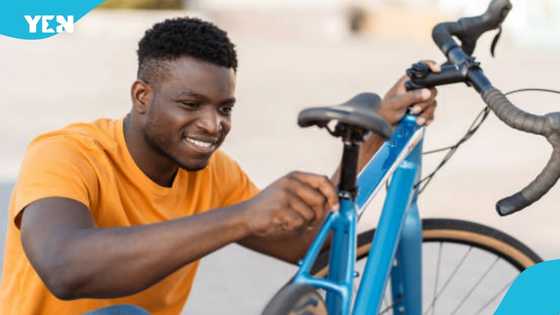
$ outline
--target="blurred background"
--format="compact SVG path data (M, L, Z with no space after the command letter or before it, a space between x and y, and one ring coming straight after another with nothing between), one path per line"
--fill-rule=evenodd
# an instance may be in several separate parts
M354 1L332 0L164 0L115 0L106 2L77 23L74 32L39 41L23 41L0 36L1 103L4 114L0 118L0 208L1 227L5 228L9 195L27 144L38 134L78 121L89 121L102 117L122 117L130 110L129 89L136 75L136 44L148 27L166 18L189 15L212 21L228 32L237 48L239 59L237 103L234 113L233 130L223 149L237 160L261 188L294 168L331 175L339 161L340 143L317 129L301 130L295 124L298 111L308 106L340 103L361 92L372 91L382 95L412 63L422 59L444 60L431 41L431 29L437 22L483 13L489 1L419 0L386 0ZM495 201L516 191L529 182L546 163L551 150L545 140L510 130L492 115L472 139L460 148L455 156L437 176L423 195L420 204L424 217L451 217L471 220L499 228L523 241L547 259L560 257L559 203L560 190L556 187L540 201L525 211L506 218L499 218L493 209ZM525 87L560 88L557 77L560 72L560 0L512 0L514 7L504 25L504 31L493 60L488 52L493 34L487 34L480 40L475 53L493 84L504 91ZM205 258L186 309L188 314L257 314L264 304L295 271L294 267L232 245ZM453 144L463 135L483 105L478 95L463 85L439 87L439 105L435 123L428 128L425 149L432 149ZM511 100L526 110L541 113L559 110L560 97L556 95L529 93L512 96ZM382 202L380 194L360 223L361 230L374 228ZM433 169L442 156L431 155L426 158L425 173ZM2 229L0 236L1 244L5 233Z

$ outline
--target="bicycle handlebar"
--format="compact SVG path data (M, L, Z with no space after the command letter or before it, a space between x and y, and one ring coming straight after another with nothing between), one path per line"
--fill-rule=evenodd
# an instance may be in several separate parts
M504 94L494 88L482 94L483 99L498 117L507 124L516 129L527 132L540 135L545 136L551 144L553 148L552 154L546 166L533 181L519 192L512 195L501 200L496 204L496 208L499 214L503 216L508 215L523 209L538 200L550 190L558 180L560 176L560 112L550 113L544 116L534 115L521 110L511 103Z
M546 137L553 147L553 152L546 166L532 182L520 191L497 202L496 207L497 212L503 216L522 210L542 197L553 187L560 177L560 112L551 113L541 116L528 113L518 108L508 100L506 96L492 85L481 69L479 64L471 55L478 39L484 32L499 28L513 6L508 0L493 0L484 14L476 17L461 18L456 22L449 22L441 23L435 26L432 33L433 39L448 60L447 71L442 67L442 73L426 73L425 70L414 66L407 71L411 79L407 84L408 89L460 82L464 82L473 86L497 117L512 128ZM461 47L456 42L452 36L459 38L461 42ZM493 45L497 42L495 38Z
M456 22L449 22L441 23L435 26L432 33L432 38L445 55L453 48L457 45L451 36L455 36L459 38L461 42L463 51L470 56L473 52L477 41L480 36L487 31L499 28L507 16L512 7L511 3L507 0L493 0L490 4L486 12L480 16L474 17L465 17L460 19Z

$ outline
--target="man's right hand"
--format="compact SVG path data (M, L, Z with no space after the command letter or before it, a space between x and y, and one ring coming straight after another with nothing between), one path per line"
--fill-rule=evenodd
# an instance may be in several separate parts
M322 223L325 216L332 209L338 207L338 199L335 186L328 177L302 172L293 172L274 182L252 199L247 202L246 218L252 235L262 237L271 237L283 235L313 227Z

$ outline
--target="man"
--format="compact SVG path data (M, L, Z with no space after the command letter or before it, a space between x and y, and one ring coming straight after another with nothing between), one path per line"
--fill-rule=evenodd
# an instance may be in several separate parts
M79 314L115 304L130 304L142 307L153 314L179 314L188 296L200 258L232 242L290 262L295 262L303 255L328 211L338 206L334 183L326 177L302 172L293 172L279 179L260 192L236 163L218 149L229 133L235 98L236 52L226 33L210 23L191 18L178 18L155 24L139 42L137 79L131 87L132 110L123 120L100 119L92 123L75 124L40 136L29 145L10 203L10 219L2 283L0 287L0 314ZM379 113L392 124L396 123L410 106L422 125L433 120L435 90L423 90L405 93L402 77L385 97ZM364 144L360 159L360 168L383 142L376 136L371 136Z

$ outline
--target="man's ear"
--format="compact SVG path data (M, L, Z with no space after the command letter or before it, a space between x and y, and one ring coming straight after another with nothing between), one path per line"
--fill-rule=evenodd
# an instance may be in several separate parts
M144 114L148 111L153 98L154 91L150 85L144 81L140 80L136 80L131 87L131 96L133 104L133 110L140 114Z

